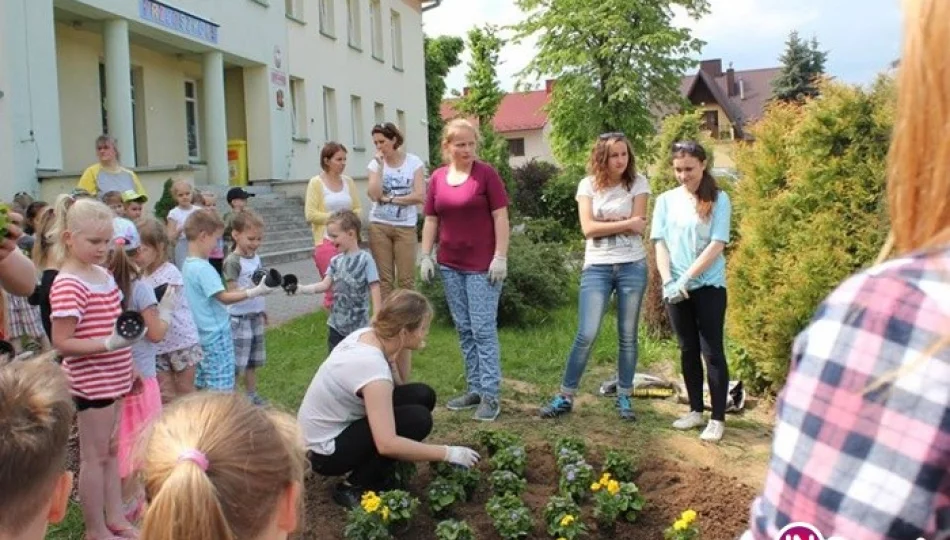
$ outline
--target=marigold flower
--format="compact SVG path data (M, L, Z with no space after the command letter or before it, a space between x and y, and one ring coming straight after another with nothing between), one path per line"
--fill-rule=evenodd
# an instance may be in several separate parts
M375 495L369 498L365 498L361 501L361 505L366 512L372 513L379 509L381 503L381 499Z
M688 509L682 513L681 518L683 520L688 524L696 520L697 514L694 510Z
M384 523L388 521L390 514L390 510L387 506L383 506L381 510L381 514L382 520Z
M611 475L610 474L605 472L600 479L600 483L605 484L611 479Z
M683 531L687 529L688 525L688 523L681 519L679 519L675 521L673 526L674 530L679 531Z
M610 480L607 484L607 488L608 492L612 495L616 495L620 491L620 487L619 483L615 480Z
M596 492L600 490L602 486L599 482L596 482L591 484L591 490L594 492Z
M560 521L560 526L562 527L566 527L568 526L575 521L575 519L573 515L567 514Z

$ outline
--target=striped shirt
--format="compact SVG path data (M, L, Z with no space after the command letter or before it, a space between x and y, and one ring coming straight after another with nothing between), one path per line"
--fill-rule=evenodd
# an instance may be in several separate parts
M90 283L73 274L62 272L57 276L50 291L51 319L68 318L78 319L73 337L77 339L104 339L111 335L116 320L122 311L121 304L122 294L111 275L99 268L107 280L105 283ZM127 348L82 357L68 356L63 359L63 367L73 395L87 399L114 399L127 394L131 388L132 378L132 364L131 349Z
M791 522L808 522L825 536L838 535L849 540L933 540L950 538L950 314L950 248L939 252L913 254L884 264L848 279L822 303L810 324L795 342L792 354L792 368L779 400L771 463L763 493L752 506L751 531L744 538L772 540Z

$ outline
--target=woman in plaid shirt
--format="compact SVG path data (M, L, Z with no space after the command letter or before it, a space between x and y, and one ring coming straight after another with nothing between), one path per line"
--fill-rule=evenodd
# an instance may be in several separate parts
M889 204L894 249L900 257L849 278L822 303L808 328L794 342L792 369L780 399L771 463L763 494L753 503L751 529L743 538L774 540L791 522L807 522L827 538L832 535L849 540L930 540L950 538L950 146L947 142L950 115L950 3L945 0L907 0L905 38L898 83L900 91L889 166Z

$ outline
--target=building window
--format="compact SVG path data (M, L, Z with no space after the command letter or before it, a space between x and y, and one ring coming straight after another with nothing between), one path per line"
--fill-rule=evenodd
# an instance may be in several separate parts
M184 87L185 107L186 129L186 136L189 161L197 161L200 157L199 128L199 115L197 97L198 95L196 82L191 80L184 80Z
M403 69L403 58L402 35L401 15L394 10L391 13L391 31L392 53L393 57L392 60L394 69Z
M291 78L290 83L290 94L292 110L292 134L294 138L301 139L306 139L309 135L308 131L309 123L306 107L306 96L304 80L297 78Z
M302 21L304 20L304 13L303 0L285 0L285 15L290 18L295 20Z
M360 4L362 0L347 0L348 34L348 42L351 47L362 50L362 25Z
M335 90L328 87L323 87L323 94L324 120L324 133L326 142L337 140L337 111Z
M319 22L320 32L330 37L336 37L334 19L334 15L333 0L319 0Z
M374 120L375 124L381 124L385 122L385 106L381 103L376 102L374 105Z
M372 52L372 56L377 59L383 61L383 38L382 13L380 0L370 0L371 39Z
M364 133L364 127L362 107L362 101L360 97L353 95L351 98L351 123L352 143L353 149L361 149L365 148Z
M397 119L397 125L404 138L408 137L407 131L405 112L397 109L396 113Z
M134 166L145 161L139 155L145 156L140 150L139 132L141 125L141 107L136 105L137 88L140 83L140 77L136 75L136 70L134 67L130 72L130 82L133 128L133 143L136 156L136 163L125 163L129 166ZM99 63L99 86L101 98L100 110L102 129L101 133L105 134L109 134L108 116L107 109L106 72L104 63Z
M525 156L525 142L524 138L514 138L508 139L509 155L512 157L521 157Z

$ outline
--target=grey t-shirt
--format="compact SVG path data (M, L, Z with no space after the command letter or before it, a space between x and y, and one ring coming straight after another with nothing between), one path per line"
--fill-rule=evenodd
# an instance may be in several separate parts
M135 191L136 187L131 173L125 169L121 169L115 172L110 172L101 168L97 175L97 193L100 200L106 192L113 191L123 192L127 190L131 190Z
M135 342L131 348L135 368L142 378L156 378L156 359L157 349L156 344L150 341L147 337L143 338ZM157 300L153 289L142 280L137 280L132 283L129 306L129 310L139 312L157 304Z
M360 250L354 253L340 253L331 259L327 273L332 278L333 304L328 321L328 325L344 336L360 328L368 326L370 321L370 284L379 281L378 271L374 261L368 252Z

